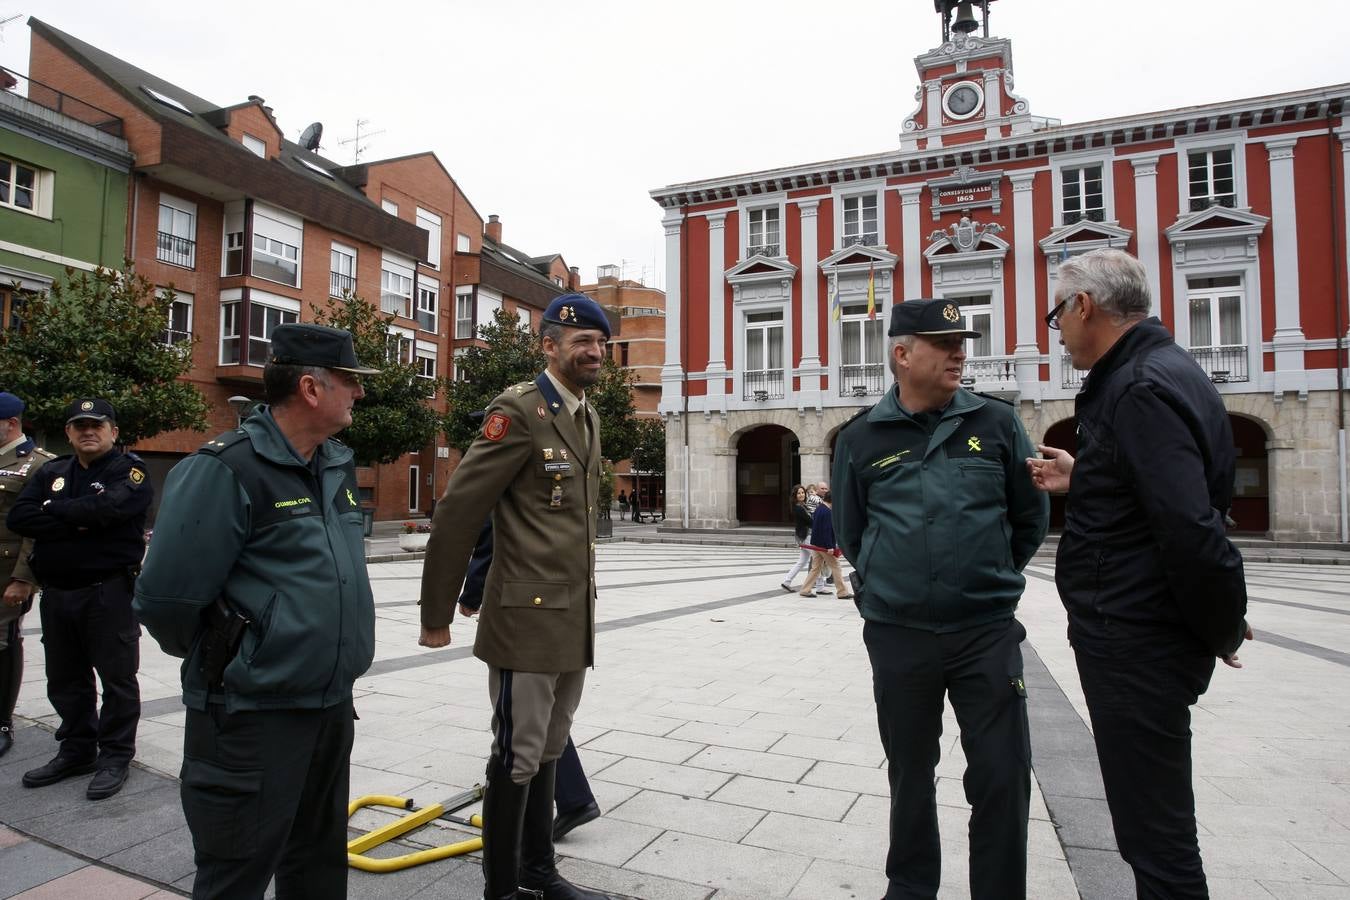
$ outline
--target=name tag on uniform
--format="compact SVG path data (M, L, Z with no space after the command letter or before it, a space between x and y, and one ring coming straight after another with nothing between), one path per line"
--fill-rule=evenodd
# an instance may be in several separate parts
M572 470L572 464L569 462L549 462L544 464L544 472L553 473L557 472L562 473L570 473Z

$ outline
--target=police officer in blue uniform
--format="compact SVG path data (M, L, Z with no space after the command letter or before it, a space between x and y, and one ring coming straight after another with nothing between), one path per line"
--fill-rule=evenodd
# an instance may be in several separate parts
M134 583L145 551L144 525L154 492L140 457L116 448L118 432L114 407L105 399L85 398L74 401L67 410L66 435L75 452L47 463L25 487L6 518L10 530L35 540L31 563L43 592L40 605L49 699L62 720L55 737L61 746L55 759L24 774L24 787L43 787L73 776L95 772L85 794L93 801L116 795L127 779L140 712L138 672L140 628L131 607ZM102 709L96 709L95 671L102 687Z

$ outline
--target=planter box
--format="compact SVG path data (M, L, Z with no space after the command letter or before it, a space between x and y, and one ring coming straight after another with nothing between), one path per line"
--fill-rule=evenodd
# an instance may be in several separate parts
M409 552L424 550L430 537L429 533L408 533L398 535L398 542L400 549Z

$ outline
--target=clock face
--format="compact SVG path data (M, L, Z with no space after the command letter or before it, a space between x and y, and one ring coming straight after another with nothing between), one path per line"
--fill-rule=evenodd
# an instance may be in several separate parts
M969 118L979 111L983 104L983 94L980 86L973 82L966 81L954 85L949 88L944 96L943 101L944 110L949 117L956 119L964 119Z

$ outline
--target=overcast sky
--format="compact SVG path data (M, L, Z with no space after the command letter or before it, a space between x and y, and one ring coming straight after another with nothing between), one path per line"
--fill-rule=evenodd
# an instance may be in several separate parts
M290 140L316 119L325 125L322 155L350 164L356 119L368 119L373 132L362 157L370 160L432 149L483 215L500 214L506 242L534 255L558 251L590 281L598 264L623 264L626 276L663 286L664 253L659 210L647 193L665 184L896 149L902 120L915 107L915 56L939 44L940 23L930 0L615 2L611 0L382 0L372 3L238 0L225 4L151 0L0 0L0 19L23 15L3 28L0 65L27 73L30 14L213 102L229 106L257 93L266 99ZM1032 113L1070 123L1350 82L1346 7L1332 1L1191 3L1176 0L999 0L991 5L991 34L1012 39L1017 93L1029 101Z

